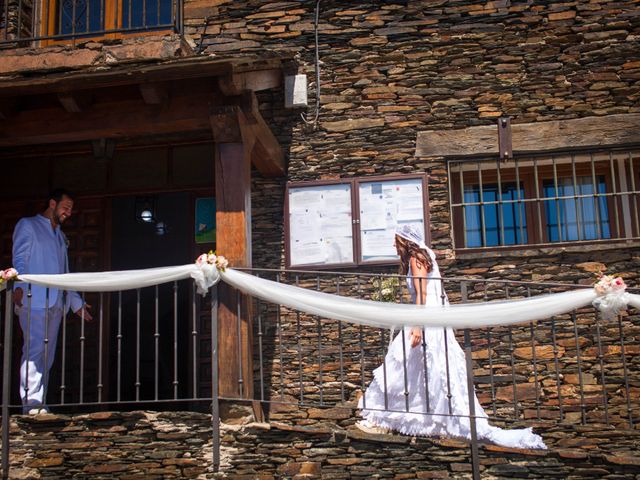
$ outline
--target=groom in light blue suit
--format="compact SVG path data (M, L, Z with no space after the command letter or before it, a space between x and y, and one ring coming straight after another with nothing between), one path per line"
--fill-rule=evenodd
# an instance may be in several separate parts
M31 297L27 299L28 285L19 281L14 287L14 304L23 334L23 346L20 373L20 394L23 405L23 413L35 414L48 412L45 403L48 375L54 359L59 328L64 311L69 308L84 319L92 320L89 307L76 292L67 292L35 285L31 286ZM56 189L50 193L44 212L34 216L20 219L14 230L13 239L13 267L21 274L58 274L68 272L67 240L61 229L61 225L72 215L73 196L64 189Z

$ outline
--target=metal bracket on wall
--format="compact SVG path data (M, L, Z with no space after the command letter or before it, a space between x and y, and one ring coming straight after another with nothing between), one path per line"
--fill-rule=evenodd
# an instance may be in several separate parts
M501 161L507 161L513 158L512 145L512 134L510 121L510 117L500 117L498 120L498 132L499 154Z

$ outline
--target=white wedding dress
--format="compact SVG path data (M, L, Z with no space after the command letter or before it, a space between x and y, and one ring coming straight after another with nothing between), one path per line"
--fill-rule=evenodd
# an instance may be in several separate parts
M359 402L362 417L370 424L413 436L435 436L470 439L469 402L467 383L465 354L455 338L453 330L436 327L424 329L425 348L421 344L412 349L410 343L410 327L406 327L393 340L386 355L384 363L373 372L374 379ZM478 439L506 447L536 449L547 449L541 437L533 433L531 428L506 430L490 425L486 414L474 394L477 435ZM442 291L439 271L433 252L428 249L434 265L428 275L426 305L437 305L448 302ZM409 270L408 285L414 303L416 294ZM449 406L447 392L451 393L451 412ZM447 381L447 355L449 376ZM424 378L428 378L428 390Z

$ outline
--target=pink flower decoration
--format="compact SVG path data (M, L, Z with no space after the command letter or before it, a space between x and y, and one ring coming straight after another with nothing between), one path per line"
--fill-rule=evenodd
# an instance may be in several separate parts
M17 278L18 274L17 270L14 268L9 268L2 271L0 271L0 282L13 280Z
M615 290L616 291L625 290L627 286L624 281L621 277L615 277L612 275L603 275L594 286L595 291L599 295L605 295L610 293Z
M223 256L221 255L217 257L217 259L216 264L217 268L223 271L228 267L228 260Z
M228 261L224 256L220 255L216 255L213 251L210 251L206 254L202 254L196 259L196 263L198 266L202 266L206 264L214 266L218 269L224 271L228 266Z

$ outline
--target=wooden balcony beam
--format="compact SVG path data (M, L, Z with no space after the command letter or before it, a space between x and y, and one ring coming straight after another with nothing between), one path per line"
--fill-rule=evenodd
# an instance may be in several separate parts
M162 105L167 103L169 99L169 92L167 87L165 84L153 83L144 83L139 85L139 89L143 99L146 104L151 105Z
M92 97L91 92L83 91L78 92L62 92L57 94L58 100L67 113L80 113L87 109L92 104Z
M18 110L18 102L16 98L8 98L4 99L0 99L0 120L8 120L16 114Z
M274 68L272 69L251 71L226 75L219 77L218 82L220 89L224 94L229 96L242 94L247 91L254 92L276 88L282 84L282 72L280 68Z
M63 92L87 89L96 89L156 82L179 82L189 79L215 78L220 76L237 75L241 76L254 71L263 72L281 73L282 60L277 58L261 60L232 58L228 59L214 59L207 57L196 57L175 60L164 63L148 65L132 64L98 72L92 71L65 72L33 77L16 78L9 82L0 82L0 97L8 98L23 95L30 95Z
M171 108L163 108L163 105L145 105L140 99L116 100L106 103L96 103L89 109L80 113L75 113L52 107L30 110L22 110L11 117L11 121L0 123L0 147L83 141L99 138L114 138L159 135L191 131L201 131L210 129L209 116L211 105L222 102L214 94L198 94L177 96L171 100Z

